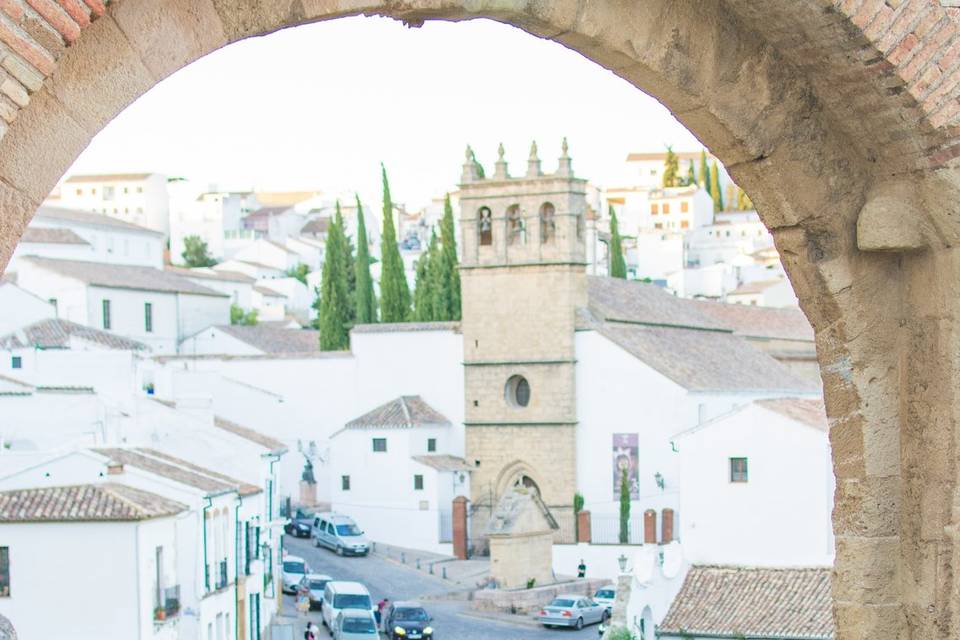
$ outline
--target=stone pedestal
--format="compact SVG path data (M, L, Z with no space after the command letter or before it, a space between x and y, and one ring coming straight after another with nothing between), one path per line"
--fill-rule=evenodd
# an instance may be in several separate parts
M486 532L490 548L490 566L491 576L499 587L505 589L523 588L532 585L540 586L553 583L555 579L552 568L552 549L554 533L558 528L549 511L535 490L517 486L502 497L495 508Z
M300 483L299 501L301 506L308 507L314 507L317 503L317 492L316 483L301 480Z

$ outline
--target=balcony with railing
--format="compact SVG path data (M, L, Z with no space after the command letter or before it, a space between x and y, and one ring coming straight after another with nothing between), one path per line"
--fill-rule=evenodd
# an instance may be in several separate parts
M180 611L180 585L163 588L159 593L159 602L154 610L154 622L162 622L177 617Z

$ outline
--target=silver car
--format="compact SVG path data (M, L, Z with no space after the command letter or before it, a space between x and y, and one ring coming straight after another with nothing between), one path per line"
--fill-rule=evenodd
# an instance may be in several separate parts
M606 607L598 604L586 596L575 594L558 596L552 601L541 609L537 618L545 627L565 626L581 629L586 625L605 621L608 615Z
M379 638L379 634L374 617L371 611L367 609L343 609L338 615L336 621L331 630L332 637L336 640L374 640Z

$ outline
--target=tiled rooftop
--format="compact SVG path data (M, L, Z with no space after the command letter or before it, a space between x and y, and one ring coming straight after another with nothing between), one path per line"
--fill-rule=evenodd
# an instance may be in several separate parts
M430 406L419 396L402 396L376 408L369 412L357 418L346 423L344 429L385 428L391 428L402 429L426 426L450 426L450 421L444 416Z
M173 515L186 510L188 506L152 493L115 483L81 485L23 489L0 492L0 523L29 522L133 521Z
M62 319L46 319L27 326L0 338L0 348L7 349L30 348L65 348L69 346L71 338L77 338L110 349L139 351L148 349L147 345L125 337Z
M86 283L92 285L110 288L131 289L135 290L191 294L227 298L227 294L221 293L193 282L173 272L142 266L111 264L72 260L62 260L29 256L24 256L20 260Z

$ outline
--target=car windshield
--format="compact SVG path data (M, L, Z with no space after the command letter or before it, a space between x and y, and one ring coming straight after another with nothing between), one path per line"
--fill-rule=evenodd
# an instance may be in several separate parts
M336 594L333 600L333 607L337 609L345 609L349 608L364 609L370 609L371 605L370 596L362 594Z
M313 590L323 590L325 587L328 581L324 580L311 580L310 583L310 588Z
M371 618L350 617L343 620L342 629L343 632L356 633L376 634L377 632L374 622Z
M424 622L428 620L427 612L421 608L402 608L395 611L395 620L400 621L405 621Z
M353 524L341 524L336 526L336 530L338 535L343 536L357 536L361 535L361 531L357 525Z
M600 590L595 593L595 598L614 599L615 597L615 591L607 589L608 590Z
M558 599L553 600L548 606L554 607L571 608L574 606L575 601L571 599Z
M299 561L285 561L283 564L283 571L287 573L296 574L302 574L306 573L305 564Z

